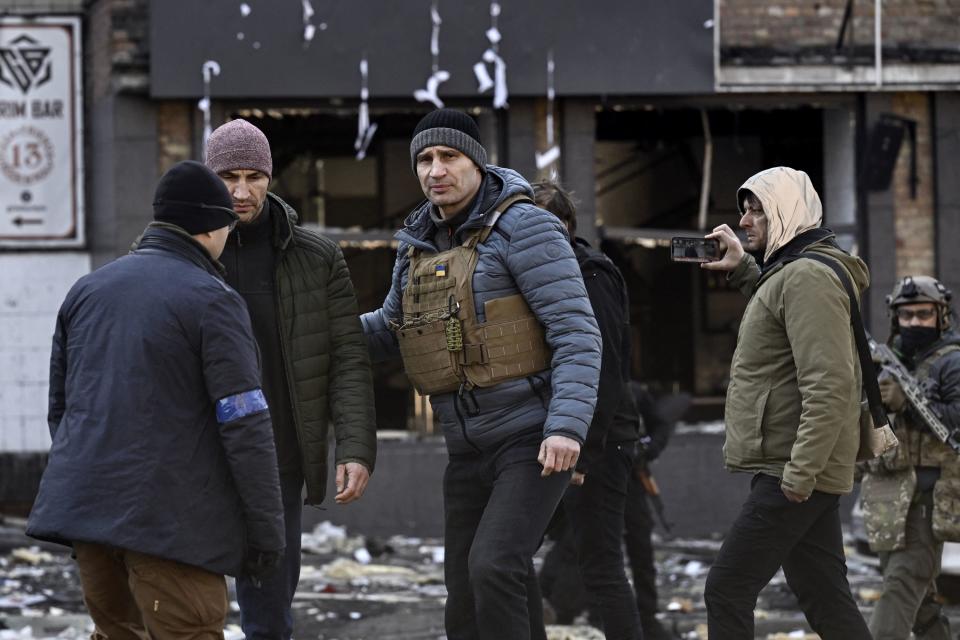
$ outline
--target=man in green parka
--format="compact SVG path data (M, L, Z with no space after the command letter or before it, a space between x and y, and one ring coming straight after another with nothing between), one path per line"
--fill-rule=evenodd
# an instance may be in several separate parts
M703 268L728 271L731 283L750 297L741 322L726 399L724 460L728 470L753 473L750 495L728 533L709 574L704 591L710 640L754 638L754 609L759 592L781 567L813 630L826 640L870 639L869 631L852 597L847 579L838 506L840 495L851 492L859 437L861 374L851 323L849 296L832 268L807 256L816 253L838 263L858 294L866 288L869 278L866 264L838 247L833 233L822 227L822 204L806 173L785 167L775 167L754 175L738 190L737 201L747 239L743 246L728 225L718 226L708 237L718 239L724 252L720 261L703 264Z

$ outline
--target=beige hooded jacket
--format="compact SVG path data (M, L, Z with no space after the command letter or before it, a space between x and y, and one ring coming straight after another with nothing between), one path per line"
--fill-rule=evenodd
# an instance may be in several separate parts
M753 257L747 254L731 276L731 281L751 297L742 319L732 364L725 411L726 437L724 452L726 466L733 471L761 472L780 477L783 486L800 495L809 495L814 489L838 495L852 490L855 459L859 443L860 369L851 325L849 298L833 270L815 260L799 259L774 266L762 275ZM764 207L768 228L767 258L803 232L819 227L822 217L821 203L806 173L779 166L751 177L738 192L738 203L742 203L745 189L755 193ZM861 260L837 248L830 235L802 250L820 253L842 264L856 289L862 292L869 282L867 267Z

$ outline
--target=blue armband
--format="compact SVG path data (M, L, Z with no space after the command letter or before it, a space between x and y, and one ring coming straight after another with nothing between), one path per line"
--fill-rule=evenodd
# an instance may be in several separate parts
M252 390L222 398L216 402L216 415L219 423L225 424L268 409L268 405L261 389L257 388Z

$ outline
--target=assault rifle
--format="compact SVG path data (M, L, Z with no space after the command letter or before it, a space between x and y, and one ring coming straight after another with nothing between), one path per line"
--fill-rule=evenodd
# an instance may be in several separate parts
M906 368L889 346L878 342L868 335L868 343L874 360L898 382L911 406L920 418L937 438L952 448L955 452L960 453L960 435L956 431L952 432L947 428L929 406L929 401L920 384L916 379Z
M638 447L638 458L633 467L633 472L643 488L654 508L658 519L667 534L672 534L671 524L666 519L664 505L657 482L652 474L648 463L645 458L645 452L650 440L648 436L644 436L640 440Z

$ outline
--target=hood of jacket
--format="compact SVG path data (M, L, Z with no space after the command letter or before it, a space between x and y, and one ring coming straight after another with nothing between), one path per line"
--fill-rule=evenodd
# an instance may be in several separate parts
M476 198L470 213L454 234L455 244L459 244L464 233L483 226L486 215L494 210L506 198L522 193L533 199L533 191L529 184L520 174L513 170L492 165L487 165L485 175L479 187L480 197ZM436 250L431 241L436 230L436 223L431 215L432 203L425 199L405 218L404 227L394 235L397 239L410 244L420 249Z
M796 238L794 242L763 268L761 277L756 286L760 286L792 260L795 256L810 252L819 253L840 263L850 276L857 292L863 292L869 285L869 270L866 264L858 257L850 254L845 251L836 243L835 234L827 229L816 229L805 232Z
M737 208L743 214L743 200L747 191L753 193L760 201L765 214L767 225L767 240L764 255L765 263L772 254L803 232L820 227L823 215L821 201L808 176L805 172L782 166L762 171L749 178L737 191Z

